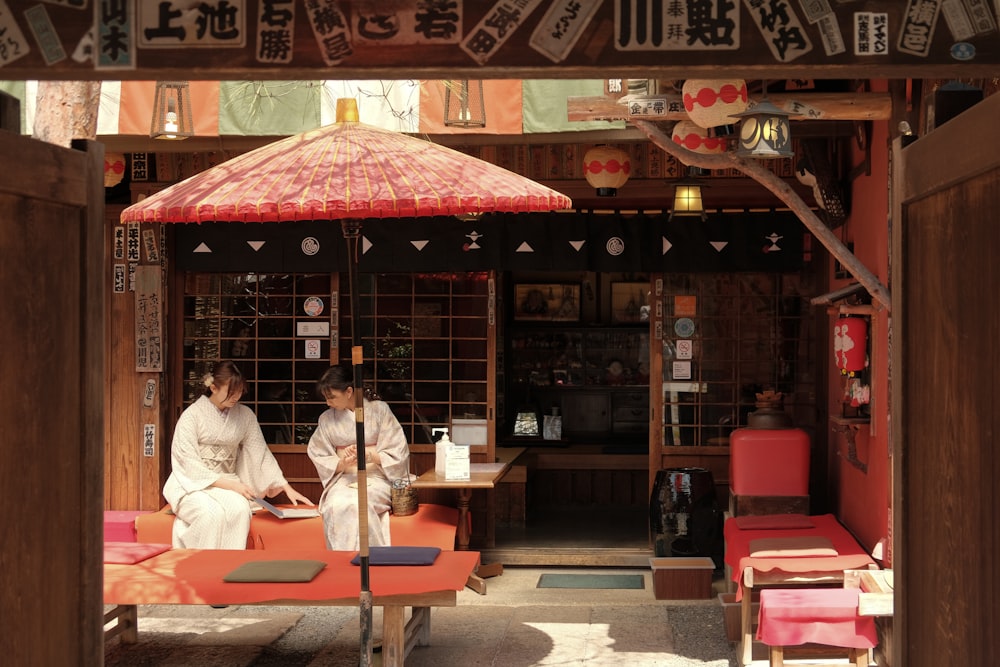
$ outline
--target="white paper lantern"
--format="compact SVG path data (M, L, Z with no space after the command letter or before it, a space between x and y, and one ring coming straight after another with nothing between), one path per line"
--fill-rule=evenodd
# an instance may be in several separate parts
M716 154L725 152L728 148L726 138L708 135L708 131L689 120L683 120L676 123L672 131L672 140L677 144L693 152L703 154Z
M608 145L599 145L587 151L583 159L583 169L586 180L591 186L595 188L598 196L616 196L618 188L622 187L628 180L631 166L629 156L622 150Z
M731 116L743 112L748 107L748 97L746 81L739 79L707 80L699 79L690 79L685 81L682 87L682 97L685 109L690 119L700 127L708 129L733 124Z

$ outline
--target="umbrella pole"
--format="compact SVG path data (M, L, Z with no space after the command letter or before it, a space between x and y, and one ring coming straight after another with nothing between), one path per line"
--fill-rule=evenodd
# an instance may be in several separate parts
M368 505L363 396L363 349L360 336L360 298L358 284L359 243L361 227L360 219L344 219L342 223L343 234L347 242L349 257L349 284L351 305L352 339L352 359L354 383L356 435L358 478L359 547L360 571L361 575L359 605L360 627L360 667L367 667L372 664L373 646L372 631L373 599L370 587Z

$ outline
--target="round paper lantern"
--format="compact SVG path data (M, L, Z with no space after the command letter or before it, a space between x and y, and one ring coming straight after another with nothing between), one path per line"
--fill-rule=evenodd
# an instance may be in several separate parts
M104 169L104 187L113 187L122 181L125 167L125 157L123 153L106 152L105 156Z
M727 143L725 139L708 135L708 131L689 120L683 120L676 123L672 132L672 140L677 144L695 153L708 154L724 153L727 149Z
M748 103L747 84L741 79L706 80L700 79L690 79L685 81L682 87L683 104L690 119L699 126L706 129L734 124L730 116L746 110Z
M837 367L843 375L852 375L866 368L866 359L868 324L864 318L856 317L839 317L834 327L834 354Z
M590 149L584 156L583 165L584 174L588 183L597 190L597 196L615 196L618 188L622 186L627 182L630 172L630 160L628 154L621 150L610 146L602 145Z

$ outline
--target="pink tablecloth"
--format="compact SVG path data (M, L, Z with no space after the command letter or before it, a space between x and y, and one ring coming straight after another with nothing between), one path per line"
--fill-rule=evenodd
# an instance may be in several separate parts
M878 644L874 617L862 617L858 615L859 588L818 588L813 589L765 589L761 590L757 639L770 646L792 646L811 643L848 648L867 649Z

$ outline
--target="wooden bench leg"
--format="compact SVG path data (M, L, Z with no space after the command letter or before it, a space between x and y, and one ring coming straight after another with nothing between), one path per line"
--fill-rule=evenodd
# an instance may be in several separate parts
M783 654L783 646L771 646L769 652L769 667L784 667Z
M848 655L849 663L856 667L868 667L869 663L869 650L865 649L851 648Z
M743 592L743 596L741 602L741 632L740 643L738 647L738 663L741 667L745 667L751 663L754 636L753 631L752 604L752 589L745 587Z
M402 667L406 656L404 619L405 615L405 607L398 605L385 605L383 609L383 629L382 654L383 666Z
M104 614L104 625L115 619L115 625L105 631L104 639L106 641L120 634L122 643L136 643L138 639L137 616L137 605L118 605Z

